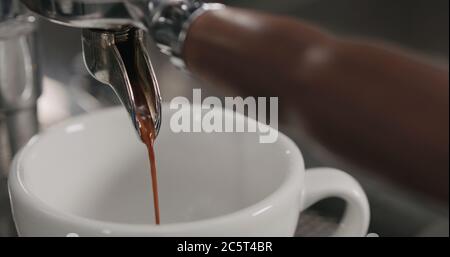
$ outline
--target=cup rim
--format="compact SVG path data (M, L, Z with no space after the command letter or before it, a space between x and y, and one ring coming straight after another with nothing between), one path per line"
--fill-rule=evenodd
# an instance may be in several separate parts
M11 202L13 203L13 196L31 208L32 210L57 220L66 224L70 224L79 227L87 227L93 230L98 230L105 234L136 233L164 233L188 231L205 227L209 227L215 224L231 223L238 218L251 217L255 217L273 211L273 207L280 201L294 192L298 192L298 187L303 186L305 169L303 156L300 150L294 142L282 132L278 132L278 141L291 151L290 156L289 170L279 186L267 196L257 202L246 207L229 213L200 220L184 222L177 222L157 225L155 224L129 224L121 222L114 222L99 220L81 216L70 212L61 210L49 204L29 190L23 180L23 173L26 172L23 166L23 161L36 144L39 144L40 138L52 133L52 131L62 129L72 124L88 119L93 116L101 115L105 115L109 113L118 113L123 111L123 107L111 107L74 117L52 126L34 137L17 153L11 166L11 171L8 180L8 188ZM169 104L162 104L166 109ZM232 112L232 111L224 109L225 112Z

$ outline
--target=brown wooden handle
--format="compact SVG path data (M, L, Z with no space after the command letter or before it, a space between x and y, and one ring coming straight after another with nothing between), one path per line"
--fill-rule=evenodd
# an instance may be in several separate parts
M281 104L287 103L296 109L306 129L317 140L329 149L359 164L384 172L390 177L415 188L448 200L448 155L449 111L448 68L438 68L393 49L356 41L338 39L302 22L290 18L273 16L245 10L227 8L223 10L209 12L196 19L188 33L183 54L189 70L208 81L244 90L249 94L279 96Z

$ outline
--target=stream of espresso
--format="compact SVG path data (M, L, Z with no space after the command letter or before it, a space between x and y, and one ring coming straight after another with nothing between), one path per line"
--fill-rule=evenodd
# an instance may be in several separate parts
M153 196L154 208L155 222L158 226L160 223L160 215L159 204L158 187L157 178L156 161L154 148L155 130L152 120L144 116L138 116L139 126L141 137L147 148L150 164L150 171L152 183Z
M146 92L145 87L142 87L142 84L137 83L132 85L132 90L136 105L136 116L139 128L140 134L141 139L147 148L150 165L150 171L153 196L154 210L155 222L158 226L160 223L160 218L159 201L158 190L157 175L156 160L154 148L154 142L156 137L156 133L154 124L148 105L146 97Z
M153 196L155 223L159 226L160 222L160 216L158 190L156 162L154 147L154 143L156 136L156 131L152 113L152 108L155 97L154 92L151 90L154 86L155 81L151 77L147 76L148 71L144 70L148 68L142 61L139 50L142 46L137 36L137 29L132 28L116 34L116 46L122 57L128 76L130 86L127 90L134 106L136 118L141 139L147 148L150 165L150 171Z

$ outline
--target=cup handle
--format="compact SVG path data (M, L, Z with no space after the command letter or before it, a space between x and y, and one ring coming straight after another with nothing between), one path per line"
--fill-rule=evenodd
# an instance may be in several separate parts
M302 210L306 209L315 203L326 198L333 197L339 197L346 201L347 204L343 219L341 221L335 233L330 236L340 237L359 236L366 236L369 224L370 216L369 204L366 196L360 185L355 179L345 172L336 169L328 168L315 168L313 169L307 169L305 177L305 185L303 193L304 197L304 205Z

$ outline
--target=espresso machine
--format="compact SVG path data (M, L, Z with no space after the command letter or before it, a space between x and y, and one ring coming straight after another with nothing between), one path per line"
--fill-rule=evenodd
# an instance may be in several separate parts
M37 100L41 92L41 76L38 63L38 55L35 30L36 28L36 19L20 5L18 1L10 0L1 0L0 5L0 125L0 214L1 234L8 234L14 231L12 224L10 215L5 215L8 209L8 197L6 185L6 177L12 157L31 137L37 133L39 128L37 116Z
M24 1L2 0L0 7L0 64L1 68L0 101L0 144L2 151L0 158L0 171L5 177L10 162L15 153L38 131L36 104L41 91L41 76L39 70L36 45L36 17L30 14L29 10L48 20L64 25L82 28L83 57L88 71L99 82L110 85L130 115L131 120L139 134L137 118L138 107L133 94L133 84L141 85L146 98L149 115L153 122L156 133L159 131L161 118L161 96L156 76L147 49L148 32L150 32L163 53L170 55L175 65L183 67L180 51L188 24L203 12L222 7L217 4L206 4L196 1L143 1L79 0L69 1L54 0Z
M304 131L324 147L358 166L375 169L391 179L408 185L421 192L444 200L448 199L448 140L448 69L434 64L425 59L418 58L404 50L385 44L332 35L320 27L285 16L279 16L195 0L21 0L27 8L46 19L59 24L81 28L82 45L85 64L91 75L99 81L112 87L129 113L132 122L139 133L137 116L141 111L136 100L136 86L142 89L149 118L158 132L161 120L161 97L157 79L150 60L146 42L148 34L162 52L170 56L173 64L210 83L238 89L246 94L275 95L289 108L294 109ZM435 170L435 175L429 176L426 170Z
M38 129L36 114L36 101L40 93L40 75L35 40L36 18L26 11L31 11L36 16L55 23L82 29L81 36L82 53L88 72L98 81L111 87L129 113L131 121L137 129L136 114L138 110L130 91L131 79L145 85L147 102L157 131L162 117L160 111L161 97L157 77L145 45L150 37L164 54L168 55L172 64L181 69L186 69L213 83L229 85L244 89L250 87L257 74L280 74L274 79L256 80L263 94L271 94L268 84L284 83L294 74L291 69L300 64L304 67L320 67L315 64L326 64L327 51L315 51L307 52L308 62L289 62L290 58L298 53L292 45L286 44L284 58L274 58L272 54L281 50L270 47L285 42L285 34L276 32L283 28L291 28L291 24L283 20L266 20L267 16L254 17L242 11L226 11L223 5L190 0L2 0L0 8L0 147L0 170L5 173L13 155ZM307 76L304 84L326 85L343 79L343 74L352 74L346 84L350 85L356 80L359 84L373 80L383 80L383 76L359 77L344 65L323 70L332 76ZM309 29L300 30L297 43L316 46L325 41L321 34ZM394 77L401 69L401 65L389 66L400 60L396 58L385 62L380 59L380 66L371 66L372 70L384 71ZM308 10L306 5L288 12L301 12L300 17L314 16L318 18L330 3L316 10L313 3ZM233 1L247 7L252 7L264 2L267 6L266 11L283 8L277 1ZM365 73L365 66L357 59L366 55L361 47L361 51L351 59L356 62L354 68ZM337 152L363 154L356 147L343 149L336 145ZM323 93L323 95L313 95L312 100L330 97L325 90L312 90L307 93ZM339 15L340 19L330 20L329 24L337 24L336 20L343 20L338 11L328 12L327 18ZM408 81L419 85L421 81L430 81L428 76ZM387 87L372 93L381 95L393 88ZM316 129L326 135L333 135L333 131ZM311 101L312 106L305 106L304 110L317 110ZM285 1L291 4L317 1ZM272 36L273 40L262 41L263 36ZM7 202L6 187L1 187L5 194L3 202ZM188 35L187 30L195 24L195 29ZM412 77L423 72L409 72ZM302 103L311 103L306 99L298 99ZM377 1L387 3L396 6L392 1ZM230 39L240 38L239 44ZM387 208L383 207L378 213L384 213ZM294 94L287 92L285 99ZM312 47L311 50L321 50L322 48ZM365 105L370 110L376 106ZM318 74L311 70L308 75ZM367 98L365 103L371 103L371 99ZM353 9L349 8L348 13L354 13ZM240 57L239 65L234 65ZM340 111L338 104L334 110ZM354 21L345 25L359 23ZM252 39L254 35L262 37ZM378 196L380 190L374 190ZM383 217L383 226L387 220ZM383 197L382 204L387 202ZM350 136L346 142L352 141ZM441 163L446 163L443 157ZM431 166L436 163L430 161Z
M140 134L137 115L142 111L137 100L136 91L142 91L145 96L145 104L148 114L154 125L156 134L159 132L161 121L161 104L162 100L157 79L148 52L147 43L149 33L162 52L170 56L174 65L182 68L186 67L181 54L188 27L196 18L205 12L222 8L222 4L210 4L199 1L186 1L182 0L170 1L155 0L149 1L134 0L130 1L93 0L78 0L70 1L50 0L30 1L24 0L23 4L35 13L53 22L68 26L82 28L82 42L84 61L90 74L101 83L110 85L128 112L138 134ZM132 88L139 84L140 89Z
M6 174L11 156L27 142L38 130L36 103L41 91L41 77L39 69L35 35L36 21L35 17L26 12L19 5L19 1L7 0L2 0L0 7L0 108L0 145L2 145L2 153L0 157L0 170L3 176Z

